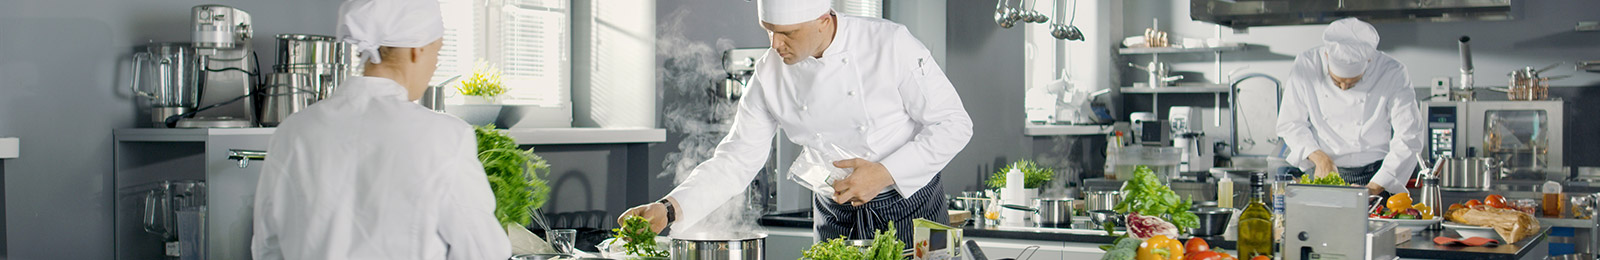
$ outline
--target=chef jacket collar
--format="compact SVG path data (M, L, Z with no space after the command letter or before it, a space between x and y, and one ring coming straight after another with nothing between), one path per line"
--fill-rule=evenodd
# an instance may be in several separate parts
M335 92L335 96L362 97L377 97L394 96L398 98L404 99L408 94L407 90L397 82L391 79L379 77L361 76L352 78L339 86Z
M824 64L831 64L834 62L845 60L845 57L848 52L847 43L849 33L846 32L849 25L842 15L835 13L834 18L837 27L834 33L834 37L827 48L824 51L822 58L816 59Z

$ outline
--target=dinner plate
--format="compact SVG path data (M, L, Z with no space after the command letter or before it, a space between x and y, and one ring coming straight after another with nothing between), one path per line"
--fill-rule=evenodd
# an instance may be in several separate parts
M1480 237L1504 241L1492 227L1486 227L1450 222L1443 222L1443 226L1460 234L1461 238Z

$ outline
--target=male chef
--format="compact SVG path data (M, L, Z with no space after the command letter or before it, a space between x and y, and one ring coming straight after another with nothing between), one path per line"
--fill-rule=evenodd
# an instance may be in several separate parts
M849 176L832 183L834 194L817 194L813 200L817 239L827 239L845 236L854 239L871 239L873 230L895 228L900 241L911 241L913 219L921 218L943 223L948 219L939 171L966 145L972 134L972 123L956 91L924 45L914 38L904 26L883 19L838 15L826 0L757 0L759 23L770 35L771 47L756 65L756 72L738 106L736 121L711 158L696 167L684 181L660 201L632 208L621 217L640 216L649 219L657 232L671 224L675 232L691 232L711 212L733 196L742 193L766 161L775 132L782 128L791 141L811 149L835 146L864 157L834 161L831 166L854 171Z
M426 109L413 101L420 98L437 66L444 29L438 0L351 0L341 5L337 31L340 40L353 44L366 63L363 75L344 82L333 96L291 116L278 127L269 144L270 155L262 168L256 190L251 251L254 259L507 259L512 254L509 239L492 214L496 204L478 157L474 130L460 119Z
M1406 192L1405 185L1417 164L1417 153L1423 149L1423 118L1405 66L1376 48L1380 38L1372 25L1354 18L1346 18L1332 22L1323 33L1324 44L1302 53L1295 60L1285 87L1276 127L1289 149L1286 159L1296 166L1319 177L1335 172L1348 182L1366 187L1370 194Z

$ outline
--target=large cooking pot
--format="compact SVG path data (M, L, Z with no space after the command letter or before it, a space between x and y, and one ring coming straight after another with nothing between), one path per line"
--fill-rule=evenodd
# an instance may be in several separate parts
M1115 206L1121 201L1122 195L1120 191L1112 190L1107 191L1092 191L1085 194L1085 211L1108 210L1114 210Z
M672 238L670 254L670 259L677 260L753 260L764 259L764 240L768 234L755 233L708 234L701 233L682 236L676 236Z
M1441 190L1452 191L1483 191L1489 187L1493 176L1497 175L1499 164L1492 157L1467 157L1465 158L1440 158L1445 161L1442 165L1443 169L1437 171L1441 173L1439 177Z

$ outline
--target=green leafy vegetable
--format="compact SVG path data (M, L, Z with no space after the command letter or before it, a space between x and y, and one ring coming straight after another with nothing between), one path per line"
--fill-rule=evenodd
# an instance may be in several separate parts
M899 260L903 258L901 253L905 247L905 243L901 242L896 236L896 232L892 220L888 225L889 229L877 231L869 248L864 252L859 248L850 245L849 241L843 236L819 243L804 251L801 260Z
M547 174L549 165L542 157L534 154L532 148L521 150L513 138L495 129L493 124L475 127L475 134L477 138L478 158L482 164L496 200L495 218L502 224L514 223L520 226L527 226L532 219L534 211L546 203L550 189L541 176Z
M647 219L637 216L632 216L625 219L623 225L617 229L613 229L615 234L613 237L625 241L623 247L627 253L635 256L646 257L667 257L667 251L661 250L655 240L657 233L650 230L650 223Z
M1100 248L1107 251L1101 258L1103 260L1130 260L1135 259L1136 253L1139 246L1143 241L1137 238L1133 238L1125 235L1115 239L1111 245L1102 245Z
M1053 169L1040 166L1029 160L1020 160L1009 165L995 173L990 175L986 182L989 187L995 189L1003 188L1006 184L1005 174L1015 167L1024 174L1024 188L1032 189L1041 187L1046 183L1052 180L1055 174Z
M1302 178L1302 184L1320 185L1345 186L1349 184L1342 178L1338 172L1332 172L1326 176L1315 179L1313 175L1307 175Z
M1186 230L1197 227L1199 223L1198 216L1189 211L1192 205L1192 201L1188 199L1182 199L1166 185L1161 183L1150 168L1144 165L1140 165L1133 171L1133 178L1124 183L1121 191L1125 198L1115 206L1114 210L1119 213L1137 212L1141 215L1152 216L1158 216L1164 220L1171 223L1180 230Z

